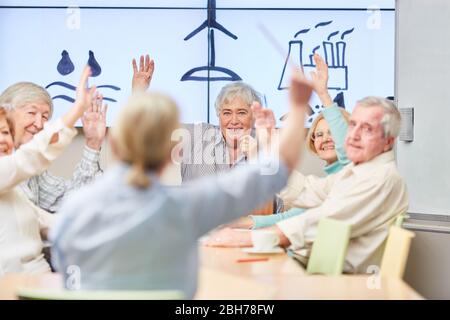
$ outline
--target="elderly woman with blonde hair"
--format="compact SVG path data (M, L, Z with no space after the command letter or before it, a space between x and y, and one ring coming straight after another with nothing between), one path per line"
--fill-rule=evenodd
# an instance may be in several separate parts
M182 290L188 299L194 295L197 283L198 256L197 249L199 237L218 225L229 221L256 207L278 191L286 184L290 172L298 161L304 139L301 133L307 104L311 94L311 86L307 80L299 75L293 81L291 91L291 117L280 139L279 154L264 155L258 164L238 167L225 173L196 180L177 188L164 186L160 182L161 173L170 162L175 143L171 139L173 131L179 127L179 111L174 101L165 95L154 93L141 93L134 95L121 111L111 136L112 150L120 161L94 183L76 193L63 205L59 219L49 234L54 243L52 254L54 265L67 278L66 269L72 265L78 266L81 275L80 289L167 289ZM261 108L260 104L254 102L252 110L262 131L273 129L262 124L274 114L269 110Z

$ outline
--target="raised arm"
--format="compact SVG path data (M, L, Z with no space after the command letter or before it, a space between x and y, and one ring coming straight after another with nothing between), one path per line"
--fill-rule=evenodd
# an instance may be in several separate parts
M140 56L139 67L138 69L137 63L135 59L132 60L133 71L132 86L132 91L134 92L145 91L149 88L152 78L154 70L154 61L148 54L144 57L143 55Z
M339 162L344 166L351 162L347 158L344 146L345 138L348 129L348 125L342 113L342 109L338 105L332 101L331 97L328 92L328 80L329 76L328 71L328 66L321 56L315 53L314 58L316 66L316 71L311 73L314 90L319 97L324 108L322 112L325 119L328 124L335 144L335 148Z
M311 72L311 77L314 90L318 96L322 104L325 108L333 105L333 101L328 91L328 82L329 76L328 71L328 67L326 63L320 55L316 54L314 56L314 61L316 65L316 70Z
M81 116L89 104L88 102L91 98L96 88L86 89L87 81L90 74L90 69L86 67L82 75L77 91L77 98L75 103L71 109L61 118L45 126L44 130L35 135L31 141L23 145L13 154L8 156L0 157L0 192L4 192L33 176L38 174L45 170L56 157L61 154L64 149L76 134L76 130L73 128L76 122Z

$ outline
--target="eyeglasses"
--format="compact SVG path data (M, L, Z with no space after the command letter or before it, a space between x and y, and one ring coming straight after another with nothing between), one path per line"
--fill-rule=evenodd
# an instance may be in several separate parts
M320 131L316 131L318 132L314 132L311 137L313 141L319 141L324 139L325 133L326 132ZM328 137L332 137L331 134L332 133L328 130L326 133Z

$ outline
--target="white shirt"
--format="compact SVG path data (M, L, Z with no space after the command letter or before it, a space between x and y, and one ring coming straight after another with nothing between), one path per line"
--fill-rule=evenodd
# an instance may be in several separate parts
M365 273L370 265L379 265L385 240L388 234L389 227L398 215L405 212L408 207L408 198L406 186L396 167L393 151L388 151L376 157L370 161L359 165L349 164L338 173L330 175L325 178L318 178L314 176L304 176L297 172L291 176L288 185L280 194L285 203L289 206L308 208L304 214L281 221L277 225L290 241L291 245L289 249L294 250L297 255L303 262L307 261L313 243L317 233L317 226L320 219L327 217L348 223L351 227L351 238L348 249L344 271Z
M33 137L31 141L23 145L12 155L0 157L0 275L11 272L41 273L50 271L49 265L45 260L42 253L42 242L40 234L40 229L49 227L53 219L52 215L40 209L27 199L18 185L32 176L40 173L47 168L50 164L64 149L76 134L76 130L66 128L61 120L46 124L44 129ZM58 133L58 143L49 144L54 133Z

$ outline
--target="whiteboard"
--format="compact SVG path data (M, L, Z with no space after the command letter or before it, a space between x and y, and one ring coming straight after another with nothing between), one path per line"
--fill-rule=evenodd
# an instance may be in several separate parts
M409 194L409 212L427 214L450 215L450 148L447 141L450 134L448 122L450 115L450 94L448 88L450 81L450 43L448 39L450 35L449 23L450 9L449 1L443 0L401 0L397 2L398 8L397 47L396 58L397 62L396 73L396 94L399 108L414 108L414 140L410 142L404 142L400 141L397 145L397 159L399 168L402 175L406 180Z
M64 98L75 96L69 86L76 85L82 66L87 63L91 51L102 72L89 80L91 84L96 84L109 100L108 124L112 123L131 90L131 59L142 53L148 53L157 61L151 88L169 93L180 104L183 122L206 122L217 123L214 107L214 101L221 87L231 81L241 79L250 84L263 95L265 104L274 110L278 119L288 110L287 89L290 69L286 62L287 56L295 64L303 63L306 72L314 69L309 58L313 51L327 57L330 65L330 92L333 97L341 93L348 111L352 110L356 100L367 95L392 96L394 91L394 41L395 15L393 1L383 1L374 9L369 1L339 1L339 8L336 1L216 1L214 20L228 32L209 26L188 37L195 30L207 19L212 0L172 1L40 1L38 7L31 1L3 0L0 7L0 40L8 45L0 49L0 90L17 81L32 81L46 87L54 98L55 116L62 114L72 104ZM73 63L74 70L67 74L70 68L61 73L57 67L63 55ZM319 100L315 97L311 104L315 113L307 121L308 125L320 110ZM276 46L269 38L275 38Z

